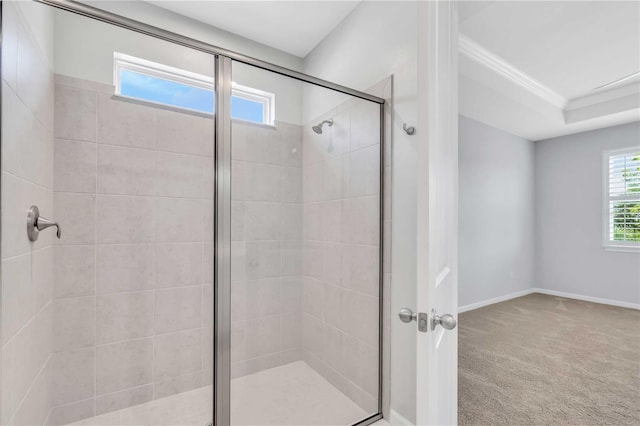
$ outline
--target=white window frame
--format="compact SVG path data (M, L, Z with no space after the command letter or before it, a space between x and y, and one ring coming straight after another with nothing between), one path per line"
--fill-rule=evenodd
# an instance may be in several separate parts
M621 196L611 197L609 191L609 180L610 172L609 168L610 158L613 156L632 154L640 152L640 146L635 146L619 149L603 151L603 158L602 162L603 166L602 174L603 178L602 240L603 248L608 251L635 252L640 252L640 242L630 241L619 241L611 240L611 230L612 222L610 212L610 204L611 200L618 200L622 201L627 200L632 201L640 197L640 195L636 196Z
M126 70L202 89L214 92L215 88L214 78L185 70L154 62L114 51L114 70L113 74L115 90L115 96L153 105L158 105L172 109L183 110L211 116L212 114L198 110L128 96L122 94L120 77L122 70ZM233 120L262 125L275 126L275 94L265 91L237 84L233 81L231 94L232 96L263 104L263 112L262 123L235 118Z

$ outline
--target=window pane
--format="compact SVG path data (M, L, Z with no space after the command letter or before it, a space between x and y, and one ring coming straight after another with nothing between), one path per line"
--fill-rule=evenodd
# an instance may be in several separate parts
M609 158L609 191L611 196L615 196L629 194L636 194L640 193L640 153L628 153L630 154L614 155Z
M263 123L264 111L264 105L260 102L258 102L235 96L232 96L231 101L231 114L232 118L244 120L259 123Z
M214 113L214 95L213 91L208 90L155 77L127 70L122 70L120 76L120 84L121 82L120 94L126 96L193 110L209 113Z
M610 209L612 216L612 220L611 239L615 241L640 241L640 200L636 201L629 201L611 202Z

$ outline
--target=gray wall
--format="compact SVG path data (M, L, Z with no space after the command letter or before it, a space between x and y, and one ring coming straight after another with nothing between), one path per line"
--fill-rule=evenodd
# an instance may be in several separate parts
M602 151L606 150L638 145L640 140L640 123L628 124L536 142L536 220L538 224L536 244L536 278L537 286L545 289L638 304L640 300L640 256L636 253L608 252L603 249L601 240L602 218Z
M469 305L534 287L534 170L534 143L460 115L459 125L459 306Z

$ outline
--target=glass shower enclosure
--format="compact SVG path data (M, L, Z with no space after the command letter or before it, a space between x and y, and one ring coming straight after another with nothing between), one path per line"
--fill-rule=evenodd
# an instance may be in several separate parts
M104 424L283 425L370 424L382 416L382 167L382 99L79 4L61 1L2 3L2 7L2 166L1 189L2 327L0 424ZM28 211L37 205L40 216L27 234ZM46 226L48 220L59 225L60 235Z

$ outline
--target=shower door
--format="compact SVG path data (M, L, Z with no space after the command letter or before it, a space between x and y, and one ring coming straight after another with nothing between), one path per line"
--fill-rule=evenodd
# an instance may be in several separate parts
M216 390L231 389L226 403L230 408L229 425L339 425L366 424L376 419L380 411L381 185L381 109L379 104L234 61L226 83L231 89L218 92L230 100L230 217L230 277L220 277L217 285L222 295L226 285L229 290L229 309L220 308L219 325L228 328L230 350L220 368L228 383Z
M204 425L212 420L213 334L214 56L120 27L38 3L2 1L2 375L1 424L183 424ZM52 229L41 230L36 242L27 238L27 211L34 204L42 216L60 223L59 240Z

